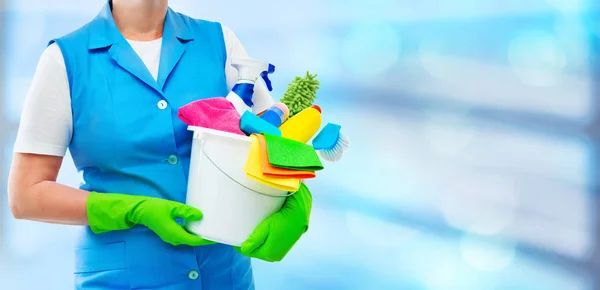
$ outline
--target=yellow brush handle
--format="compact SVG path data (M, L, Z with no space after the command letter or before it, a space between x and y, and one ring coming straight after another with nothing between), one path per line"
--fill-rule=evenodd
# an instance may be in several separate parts
M311 106L292 117L282 124L279 128L281 131L282 137L294 140L299 142L306 143L316 134L319 129L321 125L322 120L321 113L316 109Z

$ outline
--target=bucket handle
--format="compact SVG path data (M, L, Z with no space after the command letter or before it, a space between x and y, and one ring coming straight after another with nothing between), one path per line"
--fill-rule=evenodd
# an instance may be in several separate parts
M211 159L205 151L204 148L203 140L201 138L200 150L203 154L217 169L231 180L233 181L239 185L249 190L259 194L271 197L287 197L292 195L298 191L291 192L287 192L289 193L286 195L282 195L276 196L263 193L248 187L243 184L239 182L224 171Z

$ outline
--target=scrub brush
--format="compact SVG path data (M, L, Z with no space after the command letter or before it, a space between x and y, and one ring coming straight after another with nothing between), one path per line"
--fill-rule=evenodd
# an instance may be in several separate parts
M315 74L311 74L307 71L305 76L301 77L297 76L288 86L286 91L280 101L286 105L289 109L289 118L290 118L313 105L316 98L317 98L316 93L320 86L320 82L316 79L317 75Z
M348 137L341 132L341 126L333 123L328 123L314 139L313 138L312 144L314 148L318 152L319 156L328 161L332 162L336 162L341 159L343 154L349 147L350 142Z

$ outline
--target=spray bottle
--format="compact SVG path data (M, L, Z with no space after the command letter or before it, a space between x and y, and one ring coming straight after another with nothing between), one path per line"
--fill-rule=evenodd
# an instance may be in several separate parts
M254 86L259 77L262 77L269 91L273 91L270 79L269 81L268 74L274 73L275 67L271 64L249 58L234 58L232 61L232 66L238 70L238 81L226 97L234 106L240 115L243 115L245 111L250 111L253 106L252 98L254 93Z

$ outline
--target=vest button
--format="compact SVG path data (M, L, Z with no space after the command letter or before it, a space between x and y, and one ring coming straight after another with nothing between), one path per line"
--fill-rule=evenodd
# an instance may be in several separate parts
M167 160L169 164L174 165L176 165L178 162L178 157L174 155L170 155Z
M157 107L162 110L166 109L168 105L166 101L165 100L161 100L157 103Z
M197 271L193 270L188 273L188 275L189 279L194 280L196 280L198 278L199 274Z

